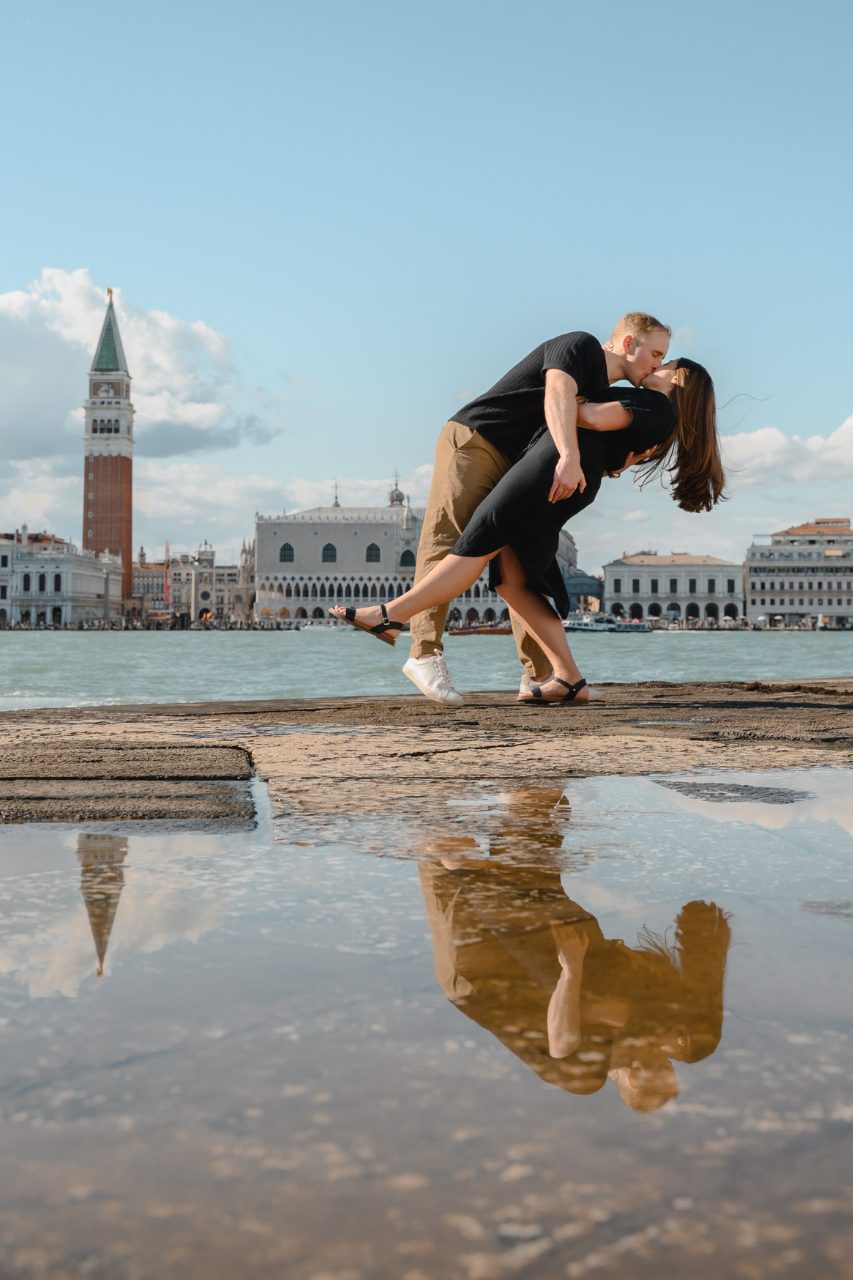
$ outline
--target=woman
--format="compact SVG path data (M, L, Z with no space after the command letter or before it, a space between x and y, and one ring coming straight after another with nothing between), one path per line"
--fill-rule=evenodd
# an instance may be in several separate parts
M710 510L723 494L724 478L717 437L713 383L706 369L690 359L671 360L646 379L642 388L615 388L608 403L579 405L579 442L586 489L560 501L548 502L558 453L546 426L478 508L449 555L412 589L384 605L357 608L335 606L330 613L392 645L406 620L424 609L463 594L491 561L490 584L522 619L550 660L554 674L518 699L536 705L588 701L589 691L568 647L559 614L568 613L568 599L556 560L559 531L568 520L595 500L602 478L641 461L643 483L666 468L674 498L685 511Z

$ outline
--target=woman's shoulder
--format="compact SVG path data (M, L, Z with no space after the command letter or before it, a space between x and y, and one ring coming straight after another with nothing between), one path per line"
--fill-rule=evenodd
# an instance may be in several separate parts
M667 434L674 428L676 419L673 405L669 397L661 392L633 387L611 387L614 397L631 411L634 425L655 425Z
M665 405L671 408L670 398L662 392L628 385L617 385L609 387L613 398L629 405L636 405L651 410Z

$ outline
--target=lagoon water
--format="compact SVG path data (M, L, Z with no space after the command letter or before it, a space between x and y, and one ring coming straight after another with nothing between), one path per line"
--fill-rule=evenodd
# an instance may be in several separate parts
M319 626L292 632L0 632L0 710L40 707L359 695L416 694L400 669L408 653L409 639L405 635L393 650L347 628ZM570 635L569 640L589 683L661 680L790 680L853 675L853 632L694 632ZM511 636L447 637L446 655L459 690L515 690L520 671Z

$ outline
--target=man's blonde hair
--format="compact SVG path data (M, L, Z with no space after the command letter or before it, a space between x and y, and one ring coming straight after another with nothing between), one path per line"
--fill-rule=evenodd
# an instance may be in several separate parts
M611 342L627 333L637 337L644 337L656 330L662 330L671 337L671 328L650 314L644 312L637 311L624 314L616 324L611 335Z

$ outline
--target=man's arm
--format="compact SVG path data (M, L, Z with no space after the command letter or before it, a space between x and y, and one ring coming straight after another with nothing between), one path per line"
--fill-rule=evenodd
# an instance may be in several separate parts
M587 486L581 467L577 433L578 411L577 399L578 389L577 383L573 377L559 369L547 369L545 376L544 413L547 426L557 447L559 456L548 501L555 502L568 497L577 490L583 492Z
M575 926L568 924L555 924L550 928L557 946L557 954L561 969L561 973L550 999L546 1017L549 1053L552 1058L559 1059L570 1056L579 1047L582 1037L581 1014L581 1000L584 959L589 943L588 936Z

